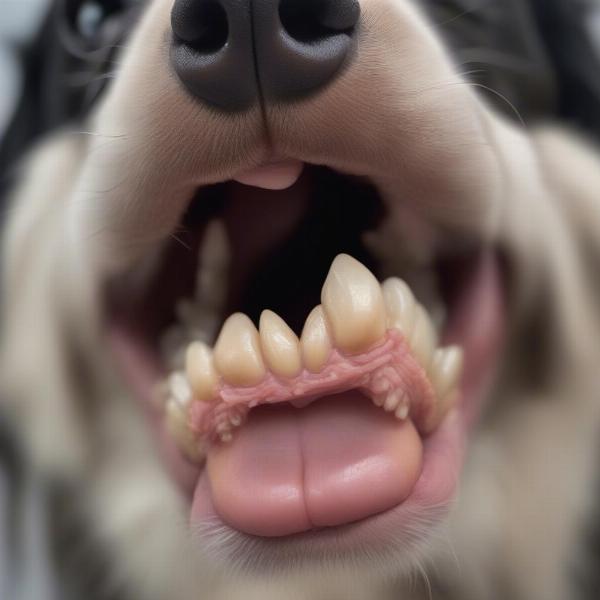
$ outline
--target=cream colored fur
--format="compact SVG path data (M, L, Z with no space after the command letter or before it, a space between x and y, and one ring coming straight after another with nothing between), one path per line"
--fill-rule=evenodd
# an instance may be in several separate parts
M552 127L527 131L509 124L491 111L456 73L430 26L407 0L364 0L359 57L334 84L310 100L297 105L267 109L268 135L258 109L237 117L218 117L188 97L169 71L166 39L171 1L153 0L122 59L116 80L83 131L62 131L42 142L24 163L3 239L2 385L8 411L37 471L72 484L95 535L107 545L113 560L115 585L125 585L135 598L185 600L193 598L427 598L429 591L420 582L419 566L446 587L443 598L479 599L571 600L568 565L578 559L582 520L593 499L599 423L600 291L597 269L600 258L600 161L594 148L565 131ZM391 556L384 572L397 572L393 580L366 569L354 577L320 574L309 581L300 574L290 582L238 580L204 561L188 539L185 503L163 469L143 417L119 381L107 351L99 303L99 287L106 278L131 266L174 227L194 189L257 163L272 149L309 161L369 176L383 194L391 214L384 235L411 236L401 226L411 214L434 240L443 228L467 237L483 237L504 250L511 268L509 341L487 411L470 444L459 496L451 515L428 543L418 566L412 556Z

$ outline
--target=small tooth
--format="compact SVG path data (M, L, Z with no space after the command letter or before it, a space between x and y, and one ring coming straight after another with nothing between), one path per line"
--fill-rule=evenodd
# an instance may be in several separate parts
M219 436L222 443L228 443L232 441L233 437L231 432L225 432L227 433L223 433Z
M398 407L395 412L396 419L397 418L401 420L405 420L408 416L409 412L409 407L408 403L404 402L402 402Z
M450 347L437 349L434 354L431 370L431 378L439 400L448 395L457 386L462 373L464 358L463 350L457 346L448 346Z
M401 399L400 393L396 389L396 391L390 393L385 400L383 407L386 412L391 412L395 411L398 406Z
M194 462L200 462L203 457L203 452L198 441L188 426L187 415L185 410L183 410L178 401L172 399L167 403L166 412L166 426L168 431L180 449L188 458Z
M378 394L374 396L373 396L372 400L376 407L382 407L384 404L386 398L386 394Z
M242 423L242 417L238 415L235 415L230 417L230 421L231 425L235 427L239 427Z
M232 385L249 386L258 384L265 377L266 371L261 352L259 333L249 317L241 313L235 313L226 320L220 333L214 349L214 363L217 370L226 382Z
M302 368L299 339L284 320L272 311L266 310L261 314L259 330L264 358L271 371L277 375L289 378L297 376Z
M398 329L404 334L407 339L410 339L415 324L417 303L412 292L407 284L402 280L398 278L390 278L383 283L382 287L382 291L387 311L388 326Z
M437 335L430 318L425 309L418 303L416 311L416 319L414 329L411 337L410 344L414 354L422 367L428 371L437 343Z
M206 402L210 402L216 399L217 374L214 365L212 352L210 348L202 342L194 342L188 348L186 354L186 374L196 399Z
M313 373L317 373L321 371L328 359L332 350L332 342L324 312L323 307L320 305L313 309L306 320L300 339L300 343L303 363L307 370Z
M356 354L366 350L384 336L386 327L385 309L380 285L377 280L367 268L349 255L340 254L333 262L321 293L322 304L337 347L348 354Z
M177 372L170 375L168 382L170 398L179 405L182 410L186 412L192 398L192 391L188 382L184 374L180 372Z

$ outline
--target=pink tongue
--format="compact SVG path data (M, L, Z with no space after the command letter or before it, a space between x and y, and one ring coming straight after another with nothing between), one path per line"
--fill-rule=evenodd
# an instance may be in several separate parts
M402 423L375 406L358 392L350 391L317 402L301 410L285 405L258 408L251 412L249 420L236 434L231 444L214 446L209 452L207 470L214 508L223 521L238 530L260 536L282 536L309 530L316 527L333 526L359 520L394 507L410 494L421 472L423 448L419 435L410 421Z

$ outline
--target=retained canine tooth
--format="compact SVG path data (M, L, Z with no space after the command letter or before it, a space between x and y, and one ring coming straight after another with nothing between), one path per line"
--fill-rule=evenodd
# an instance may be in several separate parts
M194 342L188 348L186 354L186 375L194 394L195 398L201 401L209 402L215 399L215 390L217 382L217 374L214 367L212 351L207 345L202 342Z
M448 346L450 347L437 349L434 354L431 370L431 379L439 399L445 398L457 386L462 373L464 358L464 354L461 348L457 346Z
M183 411L186 411L192 399L192 391L188 382L184 374L180 372L175 372L169 376L168 384L169 388L169 393L171 400L177 403Z
M282 318L270 310L265 310L261 315L259 328L264 358L271 371L277 375L290 378L297 376L302 368L299 339Z
M313 373L317 373L321 371L328 359L332 350L332 343L322 305L320 305L313 309L306 320L300 339L300 344L303 363L307 370Z
M172 399L167 403L166 412L166 425L167 429L179 448L188 458L194 462L200 462L203 457L203 452L198 441L188 426L187 415L186 411L181 407L178 401Z
M407 284L399 278L390 278L383 283L382 287L382 291L387 311L387 322L388 326L398 329L404 334L407 339L410 339L415 324L417 303L412 292Z
M261 352L259 333L249 317L241 313L235 313L226 320L220 333L214 349L214 363L217 370L226 382L232 385L249 386L257 384L265 377L266 371Z
M425 309L418 303L416 311L416 320L410 342L411 347L417 359L422 367L428 371L437 343L437 335L430 318Z
M346 353L355 354L365 351L384 336L386 327L385 309L380 284L369 270L349 255L340 254L333 262L321 293L322 304L330 326L336 346Z

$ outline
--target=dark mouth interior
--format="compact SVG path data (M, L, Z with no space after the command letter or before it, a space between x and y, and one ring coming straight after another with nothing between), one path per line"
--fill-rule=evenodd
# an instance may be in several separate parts
M125 318L130 327L155 341L164 329L175 320L174 307L178 298L193 297L199 250L206 224L214 218L224 219L229 239L236 253L236 239L261 236L261 231L252 231L251 221L264 223L268 232L270 219L269 208L272 204L286 202L286 197L298 192L305 196L302 213L285 239L278 241L243 268L233 273L231 289L223 309L223 318L236 311L244 312L256 323L265 307L275 311L299 334L305 319L312 308L320 303L320 290L332 261L341 252L349 253L377 274L377 262L364 245L362 234L377 227L386 212L375 188L363 179L342 175L324 167L307 167L297 183L281 193L247 187L235 182L227 182L200 189L191 203L178 229L162 248L158 263L150 279L133 288L130 276L113 282L110 293L113 309Z
M250 187L231 181L200 189L192 200L178 228L157 252L150 270L142 268L110 282L108 298L109 314L152 349L158 349L163 332L177 322L176 307L178 300L194 296L200 250L207 224L217 218L224 222L233 257L228 292L220 317L221 323L231 314L238 311L247 314L257 325L262 310L269 309L279 314L299 336L308 313L320 302L320 292L333 259L340 253L348 253L365 265L381 280L391 273L382 273L380 260L364 244L364 234L376 230L387 216L385 206L376 188L363 178L341 174L327 168L307 165L301 177L292 187L282 191L271 191ZM448 313L459 296L464 282L481 251L480 246L473 246L466 253L463 248L457 255L445 252L432 263L437 290ZM283 236L271 236L272 225L286 213L295 211L296 215ZM262 245L262 250L249 258L247 248ZM394 276L407 277L405 272L393 272Z

